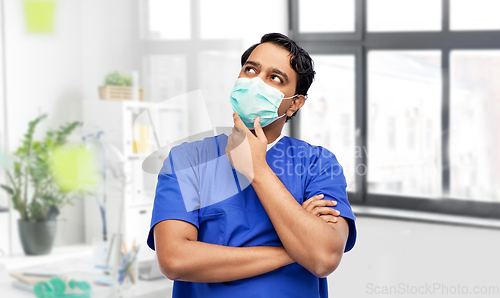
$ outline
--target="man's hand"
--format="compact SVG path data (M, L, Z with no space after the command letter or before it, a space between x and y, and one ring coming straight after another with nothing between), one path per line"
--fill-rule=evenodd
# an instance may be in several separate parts
M240 118L238 114L234 112L233 115L234 126L231 134L229 135L227 145L225 151L228 158L235 170L246 176L249 181L251 182L255 176L255 170L259 167L267 165L266 158L266 150L268 141L260 124L260 117L256 118L254 123L255 135L247 128Z
M312 197L305 201L301 206L314 215L318 216L331 226L338 221L337 217L341 214L339 211L329 207L337 206L337 201L327 200L322 200L324 196L323 194L319 194Z

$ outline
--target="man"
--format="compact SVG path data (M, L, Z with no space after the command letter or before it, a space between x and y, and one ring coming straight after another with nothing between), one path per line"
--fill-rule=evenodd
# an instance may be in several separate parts
M259 43L249 48L242 56L242 68L230 97L233 112L234 128L229 137L224 134L191 143L184 143L172 149L159 175L148 243L156 252L162 273L174 281L173 297L328 297L326 277L337 268L344 253L354 246L356 236L355 219L347 199L345 176L334 155L327 149L281 135L284 124L305 104L307 92L314 78L313 64L309 55L289 38L281 34L265 34Z

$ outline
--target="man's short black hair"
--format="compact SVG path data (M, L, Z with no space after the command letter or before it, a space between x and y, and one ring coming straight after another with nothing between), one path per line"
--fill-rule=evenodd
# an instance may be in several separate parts
M314 79L315 74L313 61L308 53L287 36L280 33L270 33L264 35L259 43L253 45L244 52L241 57L242 68L253 51L260 44L268 42L284 48L290 52L290 66L297 72L297 82L295 94L307 96L307 93ZM296 111L291 117L287 117L286 121L292 118L299 111Z

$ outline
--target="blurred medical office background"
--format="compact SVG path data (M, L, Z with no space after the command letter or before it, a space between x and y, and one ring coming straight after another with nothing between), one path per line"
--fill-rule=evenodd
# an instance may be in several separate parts
M330 297L392 297L434 295L454 297L461 290L464 297L497 297L500 293L500 136L498 132L500 109L500 0L300 0L252 1L210 0L173 1L169 0L56 0L52 33L29 33L23 1L1 0L0 65L0 151L8 155L20 146L29 121L46 112L48 116L37 129L34 137L42 137L47 130L72 121L84 122L68 137L72 144L81 143L83 135L94 128L104 131L104 140L120 150L120 166L127 178L125 188L110 173L105 192L108 197L108 236L118 230L118 203L123 203L123 233L128 244L135 240L141 245L140 261L151 261L155 256L146 245L157 175L142 171L141 162L158 148L152 133L146 136L146 146L133 136L132 126L140 114L156 104L192 91L201 90L212 127L232 126L228 96L239 73L241 54L265 33L280 32L289 36L312 55L317 73L306 103L295 118L285 125L285 134L327 148L336 155L346 174L348 195L357 219L358 239L353 250L345 254L339 268L328 277ZM102 225L96 200L92 195L61 209L52 253L91 248L101 236ZM0 260L6 264L17 257L24 262L17 222L19 217L8 194L0 193ZM187 112L193 107L176 102L157 114L163 134L160 140L178 140L200 131L196 126L205 117L194 117ZM130 74L144 91L142 100L108 98L102 100L98 90L107 76L114 71ZM0 183L7 183L7 177L1 168Z

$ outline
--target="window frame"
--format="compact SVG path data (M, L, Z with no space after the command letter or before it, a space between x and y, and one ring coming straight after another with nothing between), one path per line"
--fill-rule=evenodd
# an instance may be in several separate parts
M186 55L186 63L187 70L186 74L189 79L186 83L186 90L188 91L197 89L200 84L197 74L197 66L199 63L199 54L206 51L223 51L240 50L242 46L242 41L235 39L211 39L205 40L200 38L200 0L186 0L190 1L191 33L191 38L186 40L149 39L148 26L147 20L149 19L149 0L144 1L140 1L136 4L139 17L139 22L137 53L137 59L136 63L142 71L143 77L147 77L148 69L143 62L143 58L153 55Z
M362 39L362 23L359 21L362 19L362 15L361 4L362 0L355 0L355 32L343 32L321 33L301 33L299 30L299 0L294 0L289 3L289 11L290 13L289 20L295 20L295 22L291 22L291 35L295 37L295 39L299 39L303 41L314 41L319 39L322 40L358 40L358 41Z
M454 50L500 50L500 30L474 31L450 31L450 0L442 0L442 31L402 32L367 32L367 0L355 0L356 7L355 12L356 31L352 33L299 33L298 28L299 23L298 14L298 0L289 0L290 17L289 17L291 37L308 52L312 55L320 54L325 55L351 54L355 56L355 138L357 147L369 149L367 141L368 104L367 87L368 82L367 71L367 54L373 50L441 50L442 84L441 125L441 137L442 184L443 194L441 198L433 199L400 195L367 193L367 175L361 175L356 170L356 192L348 192L350 202L354 205L416 211L421 212L493 219L500 219L500 203L465 200L450 197L450 161L449 157L450 101L450 53ZM291 133L293 137L300 138L300 112L291 123ZM359 150L362 155L355 160L356 167L368 165L365 150Z

